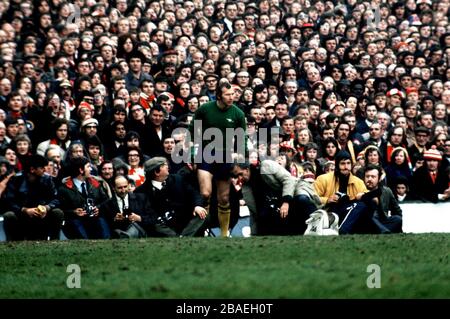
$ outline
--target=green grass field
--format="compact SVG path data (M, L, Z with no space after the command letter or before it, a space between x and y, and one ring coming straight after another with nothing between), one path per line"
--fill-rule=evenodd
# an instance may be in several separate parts
M1 272L0 279L0 298L270 298L450 298L449 234L407 234L386 236L298 237L212 238L193 238L129 240L0 243ZM68 264L78 264L81 269L81 288L69 289L66 285ZM369 289L366 284L367 279L372 273L366 272L369 264L378 264L381 270L381 288Z

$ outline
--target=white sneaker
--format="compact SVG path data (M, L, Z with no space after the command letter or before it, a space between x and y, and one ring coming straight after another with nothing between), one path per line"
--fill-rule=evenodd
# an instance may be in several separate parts
M323 219L324 215L321 211L321 209L310 214L310 218L306 220L307 228L304 234L305 235L311 235L318 236L322 235L323 227Z
M334 220L330 226L328 213L324 210L317 210L311 214L309 219L305 222L308 226L304 234L305 235L315 235L322 236L335 235L339 235L339 231L338 226L339 218L336 213L332 213Z
M330 229L334 229L338 231L339 229L339 216L335 213L330 213L334 216L334 220L332 224L330 225Z
M324 226L323 232L322 230L322 235L325 236L335 235L339 235L339 226L338 228L339 219L338 215L334 213L330 213L334 216L334 220L333 223L326 228ZM326 213L326 218L324 218L324 220L326 219L328 225L329 223L329 213Z

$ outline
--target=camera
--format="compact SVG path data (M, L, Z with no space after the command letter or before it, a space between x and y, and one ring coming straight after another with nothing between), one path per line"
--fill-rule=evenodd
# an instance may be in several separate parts
M175 213L172 209L171 211L167 211L162 215L157 218L157 223L161 225L165 225L169 224L172 219L174 218L175 214Z
M270 204L269 206L270 210L276 214L279 214L280 212L280 208L275 204Z
M88 217L94 217L95 215L95 209L94 200L91 198L87 198L85 208Z
M348 195L345 193L340 192L336 192L336 195L340 198L337 200L342 201L344 201L348 199Z
M132 213L129 207L127 207L127 206L123 208L123 214L124 218L128 219L128 218Z
M278 215L280 214L280 202L278 198L278 197L266 195L265 202L266 200L266 204L269 209L268 211L273 214Z

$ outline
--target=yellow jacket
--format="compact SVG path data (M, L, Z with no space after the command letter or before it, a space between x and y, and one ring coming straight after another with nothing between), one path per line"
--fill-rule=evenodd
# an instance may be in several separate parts
M320 197L322 204L326 204L329 197L338 192L339 188L339 183L335 177L334 172L329 172L331 173L324 174L317 177L314 183L314 188L318 196ZM351 174L349 178L347 189L347 194L350 200L355 200L358 193L364 193L368 191L363 181L359 178Z

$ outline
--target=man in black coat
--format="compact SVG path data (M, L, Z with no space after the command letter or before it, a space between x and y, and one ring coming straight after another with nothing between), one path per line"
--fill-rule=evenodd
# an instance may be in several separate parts
M144 194L130 192L129 180L124 176L120 175L115 177L114 182L114 192L113 196L108 203L107 210L112 228L119 238L139 238L147 236L147 230L153 230L156 220L156 214L151 207L148 197Z
M146 182L134 191L138 194L144 194L149 197L153 210L156 212L157 218L154 230L154 235L171 237L180 236L192 236L201 235L207 220L207 212L203 206L203 200L200 194L179 175L175 174L169 174L169 168L167 159L163 157L154 157L144 163Z
M6 212L3 216L5 220L5 232L8 240L17 240L21 239L36 240L59 239L60 230L62 225L63 217L63 212L58 208L59 204L56 187L51 176L45 175L45 168L49 162L43 156L37 155L33 155L24 162L24 172L15 176L8 182L5 194L4 201L7 207Z
M91 166L86 157L77 157L70 159L69 166L70 177L63 180L63 184L59 189L59 199L61 204L61 208L64 212L66 220L64 232L69 239L106 239L110 238L110 231L105 210L108 199L107 195L103 191L100 182L90 176Z
M436 203L440 201L447 201L450 197L449 177L446 171L446 166L442 162L442 155L437 149L433 148L425 151L423 156L425 161L425 164L414 172L413 177L414 194L416 198L423 201Z

